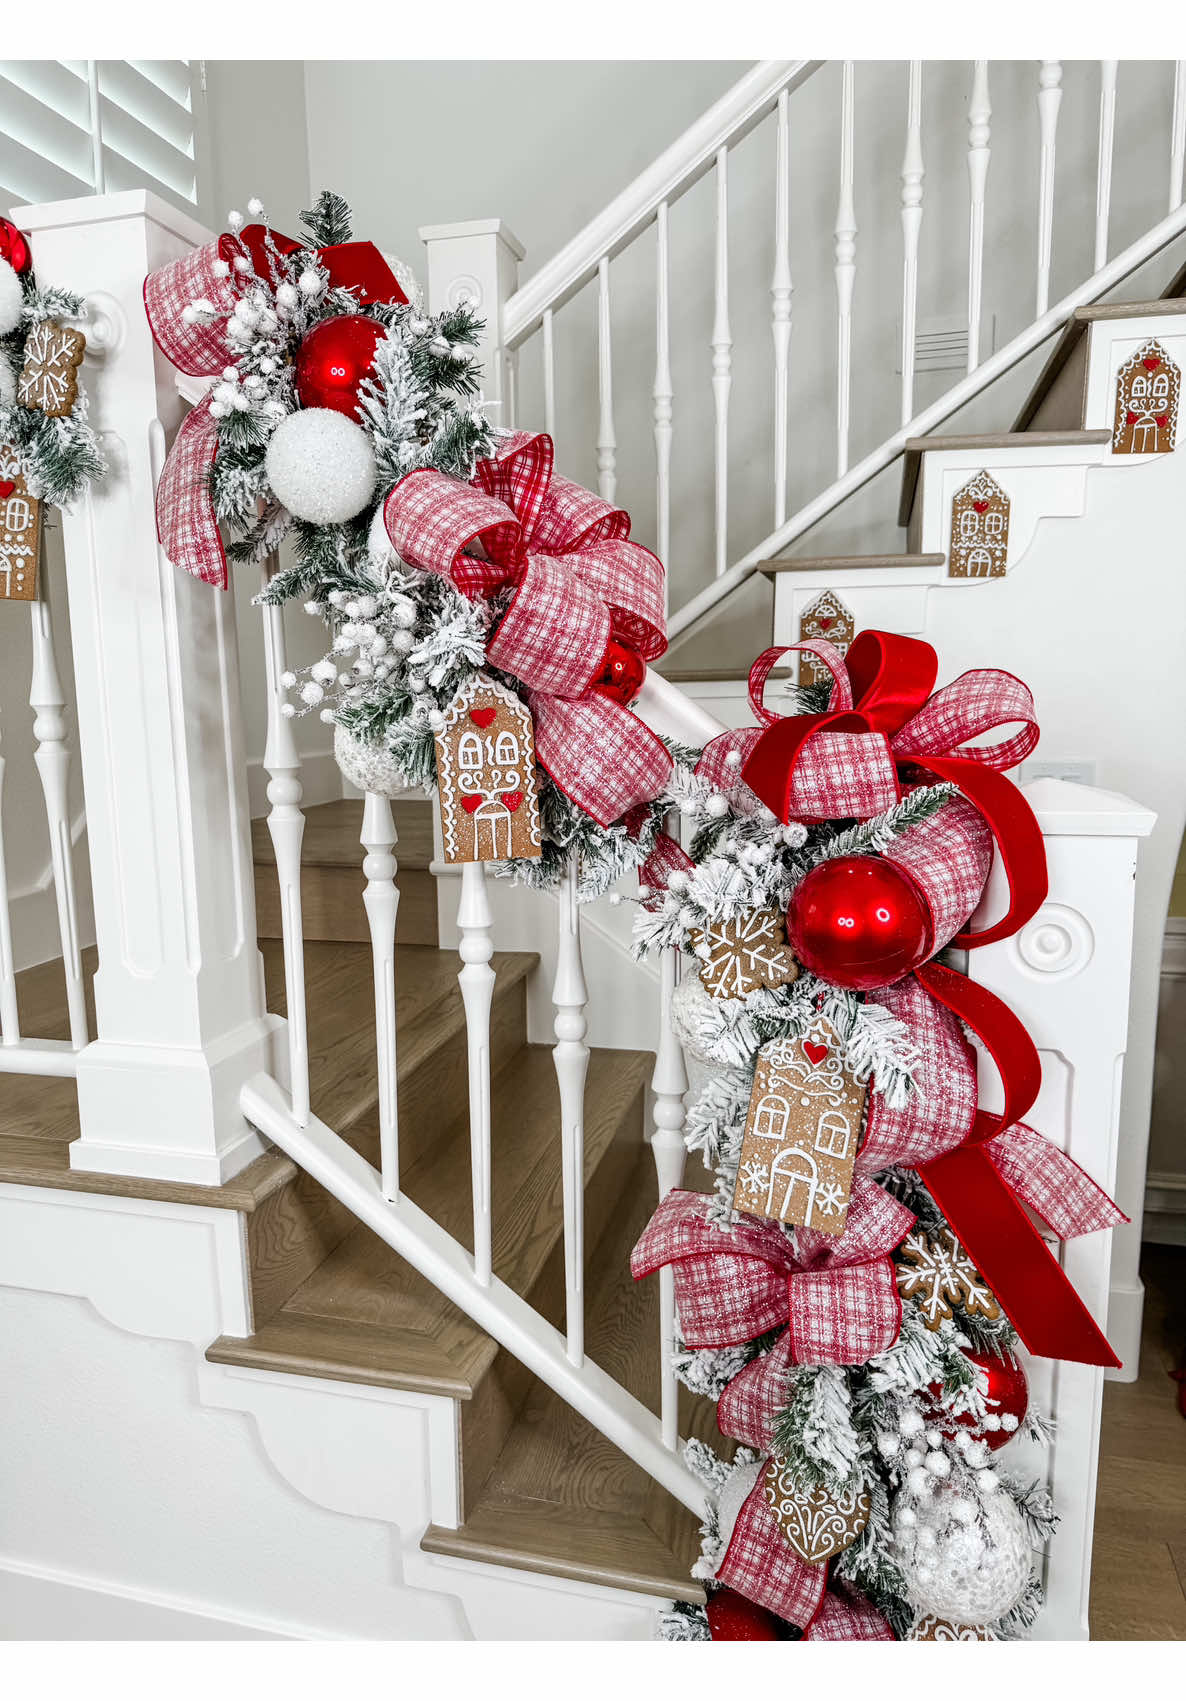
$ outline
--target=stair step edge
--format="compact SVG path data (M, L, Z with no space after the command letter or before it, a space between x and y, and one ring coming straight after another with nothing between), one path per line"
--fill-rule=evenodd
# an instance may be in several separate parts
M576 1555L566 1556L528 1542L521 1544L474 1535L464 1525L454 1530L433 1524L428 1526L419 1542L422 1551L510 1569L530 1571L567 1580L644 1594L667 1600L678 1599L702 1605L707 1597L703 1586L689 1577L674 1554L668 1555L669 1565L660 1560L653 1569L593 1563ZM539 1502L540 1518L546 1525L555 1514L548 1502ZM636 1528L650 1536L658 1548L662 1545L640 1518Z

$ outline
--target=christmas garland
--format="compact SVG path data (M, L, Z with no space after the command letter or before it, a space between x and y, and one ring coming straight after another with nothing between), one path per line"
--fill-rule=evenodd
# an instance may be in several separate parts
M0 484L15 486L21 480L26 498L65 507L106 470L95 432L89 423L87 397L76 376L86 347L83 332L60 322L83 317L82 297L63 288L39 286L33 273L30 246L22 233L8 221L0 218Z
M209 393L182 425L157 491L158 531L171 560L207 582L226 587L228 561L265 561L288 539L294 560L274 575L258 600L275 605L297 598L329 627L330 647L312 667L283 675L288 717L313 713L335 728L335 753L348 779L386 795L437 784L438 741L457 704L478 689L506 692L529 708L527 775L498 794L539 827L513 841L524 853L492 856L497 872L538 887L553 887L576 855L582 899L595 897L651 853L660 815L652 800L672 762L670 752L628 711L650 661L665 649L660 564L629 538L629 517L553 473L549 438L492 431L480 407L474 346L483 326L466 303L430 317L371 244L353 241L348 207L326 191L304 220L304 242L273 234L259 202L248 203L253 225L232 213L228 234L146 279L145 307L158 344L182 371L212 379Z
M976 1201L997 1186L1033 1206L1063 1238L1116 1223L1117 1209L1077 1166L1022 1123L1027 1036L997 1001L933 960L951 940L969 947L1021 927L1046 895L1040 833L1015 789L994 772L1021 760L1038 736L1028 692L1012 677L983 670L931 696L935 654L917 641L865 632L844 659L827 643L806 644L834 675L831 685L801 691L785 719L764 708L762 689L780 650L765 653L750 675L756 725L676 760L663 800L689 823L690 851L661 838L642 872L635 953L678 948L685 967L672 1011L693 1084L684 1138L716 1179L713 1193L669 1193L632 1255L637 1279L671 1265L677 1302L676 1375L695 1393L717 1401L720 1433L740 1444L729 1458L695 1440L685 1458L710 1493L697 1576L709 1592L706 1609L676 1602L660 1621L666 1639L1003 1639L1025 1634L1042 1604L1028 1554L1048 1541L1057 1521L1046 1489L997 1451L1018 1436L1041 1443L1050 1427L1030 1402L1018 1347L1101 1364L1115 1359L1055 1263L1033 1264L1029 1224L1011 1201L986 1236ZM974 1061L959 1016L984 1036L1006 1082L1006 1114L996 1119L977 1109ZM1009 913L989 929L968 928L988 871L994 835L1011 883ZM1009 721L1022 730L992 746L969 742ZM969 1193L957 1184L965 1161L989 1165Z

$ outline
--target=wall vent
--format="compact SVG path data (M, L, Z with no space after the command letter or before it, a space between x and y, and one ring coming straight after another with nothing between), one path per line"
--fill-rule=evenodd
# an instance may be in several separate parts
M966 317L958 316L922 318L917 325L915 356L915 372L966 371L968 352L968 327ZM980 356L981 362L995 350L995 315L987 318L982 330ZM899 320L898 339L900 349L901 325ZM895 371L901 374L900 357Z

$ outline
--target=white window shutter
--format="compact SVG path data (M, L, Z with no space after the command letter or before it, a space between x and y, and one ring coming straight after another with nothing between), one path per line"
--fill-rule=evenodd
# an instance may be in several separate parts
M0 206L60 199L98 192L148 187L178 205L196 205L198 198L193 82L198 64L184 61L0 61Z

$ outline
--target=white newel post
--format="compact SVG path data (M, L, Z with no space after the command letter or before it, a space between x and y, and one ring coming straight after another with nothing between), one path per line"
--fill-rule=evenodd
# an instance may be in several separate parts
M88 303L86 388L111 471L107 480L62 517L99 960L95 986L98 1038L78 1056L80 1138L70 1148L74 1168L208 1184L225 1181L265 1148L238 1110L239 1087L249 1075L270 1065L272 1020L266 1016L256 932L233 599L173 569L156 542L152 496L167 442L186 411L169 364L154 348L141 304L144 275L210 237L197 223L146 192L135 191L20 209L20 225L31 234L38 280L78 289Z
M997 993L1023 1021L1041 1052L1042 1093L1026 1120L1062 1148L1110 1193L1115 1183L1123 1060L1127 1042L1135 873L1140 839L1148 836L1156 819L1150 811L1118 794L1044 778L1024 788L1045 836L1050 890L1043 908L1015 937L967 954L970 977ZM1046 1638L1086 1637L1087 1613L1103 1371L1092 1367L1037 1360L1031 1371L1036 1397L1056 1415L1057 1433L1050 1452L1050 1486L1061 1521L1051 1547L1046 1584L1047 1603L1038 1633ZM1065 1244L1060 1258L1071 1282L1102 1327L1107 1321L1112 1232L1083 1236ZM986 918L1002 913L1006 899L999 863L993 870L984 909ZM1000 1094L992 1064L984 1064L981 1078L987 1106L1000 1106Z
M502 338L503 309L517 286L519 264L526 254L522 245L501 219L490 219L421 227L419 234L427 249L429 310L435 313L469 300L486 323L478 351L484 367L483 393L491 423L503 427L513 424L513 369L515 353L504 348Z

